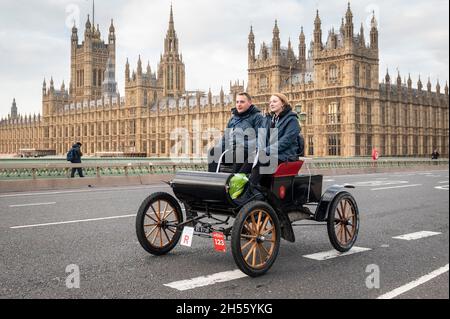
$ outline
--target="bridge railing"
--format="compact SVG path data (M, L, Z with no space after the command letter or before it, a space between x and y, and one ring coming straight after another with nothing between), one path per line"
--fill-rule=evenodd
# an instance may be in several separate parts
M126 176L139 176L153 174L174 174L176 171L183 170L206 171L208 166L206 161L196 162L184 162L180 163L172 162L112 162L114 163L87 161L81 164L59 163L35 163L31 162L21 163L0 163L0 180L55 179L69 178L71 173L72 168L82 167L85 177ZM432 167L439 166L445 167L449 165L449 159L444 159L434 160L421 158L417 159L406 158L404 159L380 159L376 161L369 159L344 159L307 159L306 162L310 170L350 169L381 168L408 168L428 166Z

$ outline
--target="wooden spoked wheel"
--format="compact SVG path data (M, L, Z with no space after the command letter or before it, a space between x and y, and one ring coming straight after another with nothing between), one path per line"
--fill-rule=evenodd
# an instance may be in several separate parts
M341 252L345 252L351 249L355 242L356 241L359 229L359 213L358 208L354 199L349 193L344 192L338 195L334 200L329 213L327 224L329 238L334 248Z
M170 194L164 193L156 193L151 195L142 203L137 215L136 222L136 230L138 239L142 247L151 254L158 255L165 254L174 248L178 241L181 235L181 230L177 227L183 220L181 209L177 201Z
M264 274L271 267L277 256L280 243L280 229L278 217L272 208L267 204L263 202L254 201L247 204L242 208L235 221L232 234L232 248L233 256L239 268L245 273L254 277Z

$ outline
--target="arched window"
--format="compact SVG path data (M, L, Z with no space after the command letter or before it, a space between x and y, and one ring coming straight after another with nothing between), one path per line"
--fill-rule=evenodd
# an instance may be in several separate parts
M340 119L339 114L339 107L338 103L334 102L333 102L328 105L327 124L338 124Z
M148 102L148 94L147 90L144 90L143 95L143 105L146 106L147 106Z
M370 89L371 87L371 70L370 66L366 66L366 87Z
M330 83L331 82L336 82L338 78L338 70L337 66L333 64L329 67L329 71L328 75Z
M355 65L354 74L354 81L356 87L357 85L357 88L360 84L360 69L359 65Z
M261 90L267 89L268 87L268 80L266 76L267 75L261 75L260 80L259 86Z

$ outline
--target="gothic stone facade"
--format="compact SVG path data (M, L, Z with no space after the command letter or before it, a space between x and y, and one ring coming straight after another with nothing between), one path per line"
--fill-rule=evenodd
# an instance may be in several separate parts
M305 150L307 156L368 156L375 146L382 156L428 156L436 147L444 157L448 157L448 116L449 104L447 83L443 95L437 82L436 92L432 92L430 80L425 91L420 79L413 90L410 78L403 82L399 73L396 83L392 83L389 72L379 84L379 58L377 21L372 17L369 44L365 39L363 25L358 34L354 33L353 15L349 6L338 32L330 29L326 43L322 41L321 21L318 11L314 23L314 36L307 51L303 29L299 37L298 57L289 41L287 48L281 46L277 21L273 30L273 39L270 45L262 44L258 56L255 51L255 37L251 28L248 46L248 90L257 105L265 111L269 110L267 103L272 92L282 92L289 97L292 105L298 111L306 113L306 120L301 123L306 145ZM209 92L188 92L185 88L185 67L181 56L171 7L169 25L157 71L153 74L149 64L144 72L140 56L136 71L131 72L127 60L125 75L125 97L116 94L115 65L116 36L113 22L109 30L108 44L101 40L100 31L87 20L83 43L79 45L78 30L74 27L72 32L71 67L71 79L68 91L63 83L60 90L56 90L52 79L48 90L43 84L43 114L35 116L20 116L15 101L8 118L0 122L0 153L17 153L23 148L55 149L58 154L64 154L75 141L82 141L85 154L92 155L102 152L120 151L145 153L149 156L171 156L174 150L180 155L201 156L225 128L237 92L245 89L239 82L230 85L230 92L226 96L222 89L219 96L214 96Z

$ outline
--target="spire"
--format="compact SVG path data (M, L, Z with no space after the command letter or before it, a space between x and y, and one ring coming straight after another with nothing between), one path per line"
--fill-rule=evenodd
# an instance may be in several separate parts
M141 57L139 54L139 57L137 65L137 74L138 76L142 75L142 64Z
M299 59L301 71L304 71L306 66L306 48L305 37L303 29L303 26L301 26L301 32L299 38L299 43L300 41L299 48Z
M409 72L407 83L409 89L413 88L412 87L412 82L411 77Z
M272 55L275 56L279 56L281 52L280 50L281 46L281 44L279 34L279 29L277 24L277 20L275 20L275 24L273 30L272 49Z
M116 37L115 34L115 28L113 23L113 19L111 19L111 24L109 30L109 44L115 44Z
M445 95L448 96L448 91L449 87L448 89L448 84L446 80L445 89L444 87Z
M274 37L278 37L279 35L279 29L277 24L277 20L275 20L275 24L274 26L273 33Z
M430 91L431 93L431 87L432 87L430 79L430 77L428 77L427 89L429 93Z
M96 38L100 39L101 37L100 29L99 24L97 24L97 28L95 32L95 34Z
M319 12L317 9L316 16L314 23L314 49L317 50L321 50L322 48L322 38L321 21L319 16Z
M115 33L115 29L113 21L113 19L111 19L111 24L109 30L110 33Z
M223 104L224 104L224 94L223 87L222 85L220 92L220 103Z
M388 69L387 68L385 79L386 83L390 83L390 77Z
M252 25L250 26L249 41L250 42L254 42L255 37L254 36Z
M400 87L402 83L401 76L399 70L398 70L397 85Z
M128 57L127 59L125 69L125 80L128 82L130 79L130 67Z
M95 0L93 0L92 9L93 27L95 28Z
M375 18L375 13L373 10L373 16L371 22L370 41L370 47L373 49L377 49L378 47L378 35L377 22Z
M377 27L377 21L375 15L375 11L373 11L373 15L371 21L371 28L373 29L377 29L378 25Z
M365 41L364 30L363 23L361 23L360 32L360 45L364 47L365 45Z
M345 37L349 40L353 41L353 33L354 35L353 28L353 15L350 7L350 3L349 1L345 19L346 19L345 28Z
M303 28L303 26L301 26L301 30L300 37L299 36L300 41L304 43L305 41L305 36Z
M172 3L170 9L169 27L166 35L165 42L165 48L164 53L166 54L171 52L175 54L179 53L178 52L178 39L176 35L175 27L174 26L173 10Z
M440 86L439 79L437 79L436 90L437 94L440 94L440 89L441 87Z
M321 25L321 20L319 14L319 10L316 10L316 14L315 21L314 20L315 29L320 29Z
M12 119L17 118L17 107L15 98L14 98L12 103L11 110L11 117L14 118Z
M90 22L90 17L88 13L87 19L86 26L85 24L86 30L87 31L89 31L90 33L92 26Z
M147 75L151 76L149 75L151 75L151 70L150 63L148 60L147 71Z
M72 40L77 39L78 39L78 34L77 36L78 30L76 26L76 22L74 19L74 24L72 28Z
M253 32L252 25L250 28L249 38L248 36L249 41L248 46L248 61L249 65L255 61L255 41L254 43L255 38Z
M173 7L171 2L170 11L170 19L169 24L173 24L172 25L174 24L173 13Z
M349 1L348 3L348 7L346 13L346 20L347 24L350 23L352 23L353 15L351 10L351 6Z
M419 73L419 78L417 83L417 87L419 91L422 91L423 86L421 80L420 74Z

